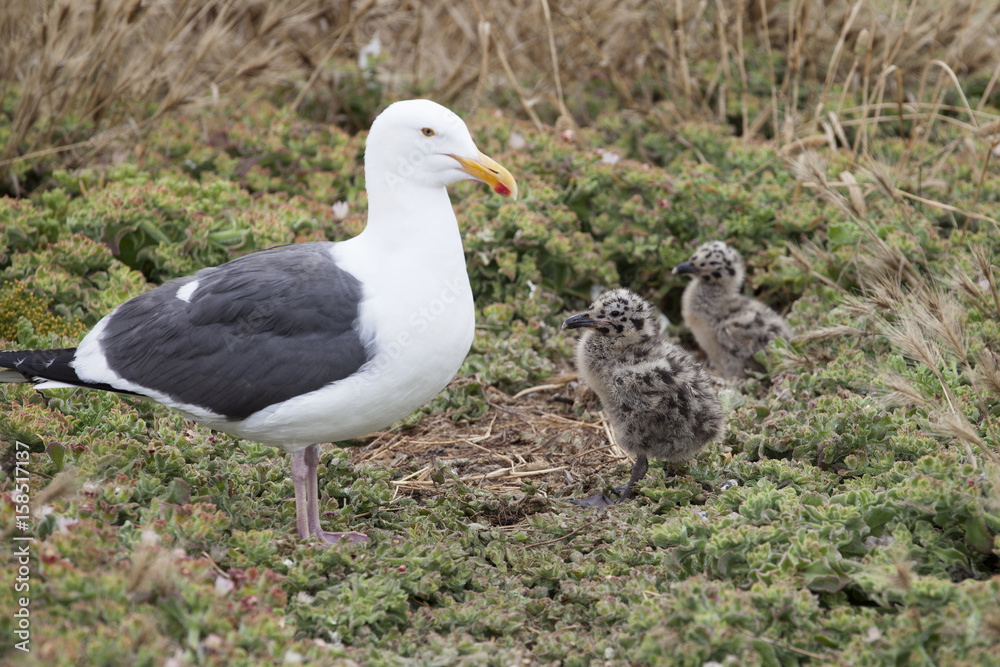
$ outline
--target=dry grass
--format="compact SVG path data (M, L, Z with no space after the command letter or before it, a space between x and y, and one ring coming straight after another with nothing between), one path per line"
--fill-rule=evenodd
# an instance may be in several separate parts
M905 147L898 159L881 157L879 144L869 143L872 124L889 121L881 117L883 89L877 91L875 102L862 108L862 122L853 145L847 141L842 119L834 112L819 120L826 142L781 138L787 142L779 154L790 165L800 185L852 222L861 235L849 261L849 270L861 290L851 294L814 267L836 265L832 253L813 243L788 246L794 261L812 276L841 292L843 309L867 322L871 333L883 337L896 352L933 375L936 386L921 385L897 372L882 371L880 379L885 404L914 407L922 417L926 428L943 439L964 443L970 464L978 465L974 447L993 465L1000 459L995 448L1000 440L988 417L982 421L986 439L977 425L969 421L967 414L988 415L987 402L1000 386L993 340L972 340L966 333L966 316L973 307L993 318L1000 317L1000 303L992 248L960 245L972 219L1000 228L997 218L969 208L980 206L978 188L972 206L964 209L910 191L945 182L954 166L948 159L959 149L975 160L981 155L980 188L996 145L997 118L972 108L961 89L954 67L939 59L920 59L911 54L911 75L921 63L919 98L925 101L932 72L937 74L930 101L898 103L898 118L913 121L909 133L899 133ZM965 217L963 229L954 224L953 248L955 269L946 277L935 275L922 244L915 243L908 255L899 245L888 243L879 230L880 218L889 210L912 240L934 230L917 229L928 224L928 218L917 209L927 207ZM829 175L826 157L817 150L823 146L838 150L839 157L852 150L857 174L842 170L835 180ZM958 137L933 151L927 150L940 122L959 128ZM943 101L947 87L960 97L961 105L945 108ZM808 365L801 354L787 353L787 367ZM955 60L965 53L962 39L947 49ZM1000 64L992 72L987 90L996 85ZM970 394L959 389L967 383L976 389ZM870 57L870 48L863 39L861 51Z
M317 42L327 12L315 9L315 3L291 0L277 4L246 1L208 3L164 0L60 0L38 3L4 3L0 11L0 103L10 108L10 136L0 153L0 168L6 168L14 190L18 191L17 171L9 167L60 154L68 166L80 165L95 154L137 137L142 130L168 113L230 93L240 93L263 86L287 85L289 73L300 71L311 55L296 48L310 33Z
M517 493L526 480L545 481L552 488L572 487L578 480L590 479L596 469L611 473L613 465L629 460L627 455L615 444L610 426L602 414L597 422L579 418L566 406L581 403L596 411L599 406L594 395L581 386L574 374L560 377L545 385L527 389L512 397L492 387L485 388L488 413L471 425L457 424L446 414L429 415L410 431L378 433L366 447L351 449L354 465L376 464L402 475L392 483L396 493L422 497L440 494L456 484L477 488L486 487L498 493Z
M845 299L846 310L866 318L875 333L885 338L893 349L911 362L930 371L936 384L919 383L896 372L882 370L876 382L883 387L881 399L885 405L915 408L926 430L947 441L958 441L966 446L968 462L975 467L982 465L977 450L986 461L995 464L1000 463L997 445L1000 441L995 427L987 416L979 425L970 422L969 414L987 415L1000 385L996 353L987 340L968 340L964 332L964 315L969 307L957 289L944 290L927 281L905 285L899 282L898 264L883 264L880 268L870 256L866 257L868 273L862 275L863 295ZM795 355L790 353L785 360L785 369L810 366L806 359L816 355ZM856 336L859 332L848 327L839 327L844 335ZM971 390L961 389L966 384L971 385ZM988 437L982 437L980 427Z
M0 152L0 165L11 192L20 193L29 168L50 157L73 168L130 142L164 115L195 104L213 104L225 96L246 101L249 91L267 94L286 91L293 110L313 99L326 121L345 122L363 97L363 115L376 112L381 99L420 93L449 105L470 110L486 99L501 106L514 106L537 124L554 123L564 129L592 122L594 85L606 89L605 104L642 111L667 126L683 118L710 118L733 123L746 138L773 133L788 152L821 143L848 145L858 157L868 154L873 131L882 124L957 122L984 141L996 145L995 119L970 106L957 84L957 74L988 76L983 100L995 89L1000 72L995 56L1000 13L991 3L881 2L760 1L683 3L631 0L513 1L505 4L383 1L346 2L231 0L51 0L35 3L5 3L0 9L0 100L10 120L10 136ZM356 65L360 51L377 39L382 53L374 75L379 94L367 95ZM750 99L770 87L770 104L751 110ZM944 101L957 93L961 103L957 117ZM753 71L766 72L766 83L750 79ZM365 127L369 118L353 118L352 127ZM926 140L928 131L914 137L917 145ZM848 198L857 209L857 189Z
M992 72L987 96L1000 75L995 53L1000 14L995 7L968 1L942 7L938 2L776 2L702 3L585 0L557 3L515 0L502 6L476 1L468 5L400 3L399 9L358 22L360 32L379 35L391 64L412 63L411 67L393 67L398 83L423 78L433 82L433 96L448 103L460 102L468 90L484 91L512 89L526 114L535 119L570 114L581 125L591 121L582 93L596 78L610 85L618 106L651 112L665 97L691 100L687 115L728 122L732 95L741 95L740 133L750 138L769 124L774 132L790 120L796 136L821 131L821 124L839 116L865 128L876 128L889 108L926 98L937 114L957 70L964 76L981 71ZM753 85L747 72L763 69L767 72L772 104L750 116L747 98ZM860 88L861 106L850 108L845 92ZM662 111L675 119L685 113L668 103ZM862 131L855 152L868 145ZM786 72L777 72L775 62L785 62ZM915 113L910 105L900 112ZM918 91L905 93L901 85Z
M940 438L965 443L971 465L978 465L974 447L991 463L1000 462L998 433L988 417L981 422L989 439L982 438L979 427L969 421L968 414L989 415L988 403L1000 388L997 355L990 340L974 340L967 335L965 319L971 307L981 307L988 317L1000 318L1000 306L988 297L995 267L988 251L978 246L970 247L964 260L956 258L958 266L974 266L981 272L975 280L958 268L949 285L943 285L907 260L899 249L887 245L878 237L870 220L855 218L866 237L855 252L855 260L861 289L860 294L844 296L842 303L847 311L866 320L874 333L885 338L893 349L911 362L930 371L935 380L935 386L922 385L896 372L883 371L878 381L884 387L883 400L886 405L916 407L924 416L925 427ZM812 178L812 184L819 190L830 187L816 171L802 170L799 178ZM816 274L807 252L797 248L796 259ZM862 333L847 327L833 327L828 332L855 335ZM827 338L824 331L800 339L806 342ZM794 365L798 361L790 354L787 363ZM966 384L971 385L972 391L960 390ZM897 200L895 205L906 206Z

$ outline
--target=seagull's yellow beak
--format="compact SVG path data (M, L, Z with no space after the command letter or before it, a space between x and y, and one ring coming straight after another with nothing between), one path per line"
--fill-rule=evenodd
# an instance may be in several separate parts
M518 193L518 188L515 180L509 171L490 157L480 152L475 159L471 159L456 155L449 155L461 164L462 170L473 178L487 184L498 194L511 197L516 200Z

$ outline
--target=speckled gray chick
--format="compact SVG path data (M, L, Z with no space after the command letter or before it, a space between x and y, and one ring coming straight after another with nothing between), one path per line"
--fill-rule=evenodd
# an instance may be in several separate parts
M769 307L741 293L745 272L743 259L737 251L721 241L714 241L701 245L689 260L676 266L672 273L694 276L682 296L682 317L717 372L725 377L744 377L746 368L753 363L752 357L776 337L790 339L794 333L784 319Z
M722 433L724 426L723 411L706 371L688 352L660 337L659 326L653 306L624 287L604 292L584 313L568 318L562 328L586 328L576 347L576 365L580 376L599 397L611 423L618 444L636 458L629 481L621 490L620 502L633 496L633 486L647 473L649 457L669 462L679 462L691 458ZM598 507L616 504L602 494L574 502L580 505Z

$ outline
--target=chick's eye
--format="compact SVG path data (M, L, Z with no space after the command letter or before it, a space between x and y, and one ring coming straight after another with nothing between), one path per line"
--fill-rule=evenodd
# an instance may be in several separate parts
M435 132L432 128L428 127L425 127L421 129L421 133L425 136L427 137L431 137L435 136Z

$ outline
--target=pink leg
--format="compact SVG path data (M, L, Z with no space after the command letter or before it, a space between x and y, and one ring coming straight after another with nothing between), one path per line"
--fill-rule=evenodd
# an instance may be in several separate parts
M347 540L351 542L369 541L368 537L361 533L355 532L326 532L320 527L317 471L319 462L317 445L311 445L304 450L293 454L293 482L295 478L295 469L296 457L300 456L304 467L306 487L305 492L306 505L305 512L305 521L307 534L303 536L302 531L303 519L302 508L298 506L299 499L298 482L296 481L297 519L300 537L307 537L311 534L328 543L335 543L341 540Z
M297 530L299 537L304 540L309 538L308 506L308 468L305 458L305 449L292 453L291 470L295 493Z

